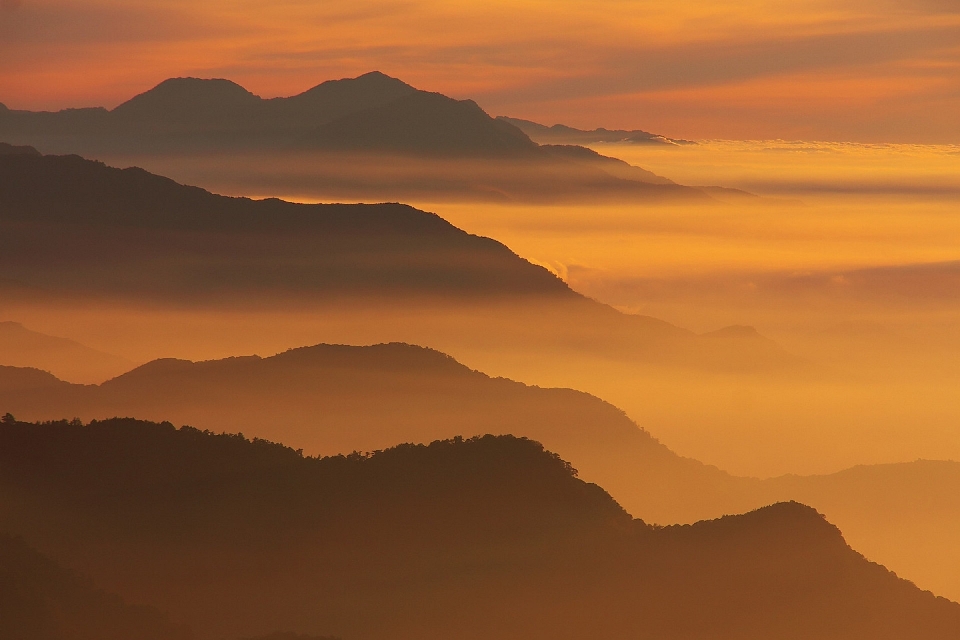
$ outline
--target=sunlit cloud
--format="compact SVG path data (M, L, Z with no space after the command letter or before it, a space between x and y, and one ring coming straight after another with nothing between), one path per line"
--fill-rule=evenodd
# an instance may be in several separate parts
M769 136L774 130L786 137L807 136L880 141L957 141L960 131L948 117L960 108L960 3L950 0L821 1L781 2L753 0L654 2L649 0L441 2L430 0L231 2L135 1L3 0L0 24L0 101L17 108L56 108L93 104L112 106L170 76L230 77L263 97L296 94L322 81L378 69L422 88L477 100L490 112L578 125L643 128L681 137ZM858 111L830 109L842 77L850 81L844 96L868 88L865 98L844 104ZM798 123L797 96L815 117Z

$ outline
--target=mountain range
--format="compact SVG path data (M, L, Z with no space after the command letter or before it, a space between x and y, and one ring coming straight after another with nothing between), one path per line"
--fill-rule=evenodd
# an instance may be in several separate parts
M679 139L674 139L640 130L611 130L604 128L599 128L591 130L583 130L561 124L547 126L532 121L504 116L498 116L497 119L515 126L538 144L587 145L595 143L619 143L655 145L678 145L695 144L695 142Z
M103 159L120 158L145 166L182 172L199 160L203 168L196 173L176 173L175 177L221 186L215 176L269 187L271 180L291 181L296 174L288 169L274 176L269 168L279 163L287 168L313 166L303 186L336 197L409 199L416 194L470 198L545 201L566 199L711 202L705 191L678 185L653 173L572 145L539 145L511 121L489 117L475 102L423 91L376 71L355 78L329 81L292 97L263 99L226 79L172 78L110 110L102 108L68 109L56 112L16 111L0 105L0 141L36 146L48 153L74 153ZM236 169L223 171L245 156L249 169L240 181Z
M798 366L797 360L751 330L699 335L652 318L624 314L574 292L556 274L522 259L496 240L468 234L435 215L401 204L351 205L303 205L274 199L256 200L220 196L133 168L118 169L74 156L0 155L0 225L5 297L63 301L97 300L120 304L157 304L206 307L287 308L323 307L340 316L362 303L356 322L372 324L368 341L383 340L382 333L403 325L386 319L416 313L417 326L398 337L404 341L433 344L438 334L455 334L455 339L536 348L574 345L623 358L718 369L782 369Z
M810 507L784 502L746 514L686 526L654 527L633 519L601 488L578 479L569 464L533 441L506 436L443 440L426 445L404 445L371 454L311 458L270 442L134 420L32 424L7 420L0 425L0 493L6 498L0 526L26 538L46 554L132 602L150 603L192 627L198 638L236 637L285 631L353 638L578 638L582 637L693 638L797 638L897 640L954 638L960 631L960 605L920 590L851 550L838 530Z
M91 348L69 339L55 337L26 329L21 323L0 320L0 365L19 367L34 367L51 372L63 379L80 383L93 383L117 376L131 369L134 363L123 358Z
M69 384L37 369L0 367L0 410L28 420L52 420L64 415L89 420L125 416L171 421L217 432L235 432L284 443L313 456L384 449L398 442L429 442L458 435L511 434L535 439L573 464L582 479L601 485L633 515L658 524L688 523L746 511L777 501L796 500L815 507L839 525L858 550L941 594L960 597L955 571L960 565L960 462L932 461L858 467L827 476L785 476L763 480L736 476L672 452L613 405L575 390L531 386L472 370L440 352L406 344L383 344L366 347L323 345L295 349L267 358L252 356L202 362L168 359L153 361L98 386Z

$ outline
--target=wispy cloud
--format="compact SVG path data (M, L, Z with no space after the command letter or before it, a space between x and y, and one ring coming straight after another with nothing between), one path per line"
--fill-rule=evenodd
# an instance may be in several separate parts
M960 131L943 131L948 114L960 109L960 3L955 0L863 0L776 2L765 0L678 0L670 4L651 0L440 2L436 0L283 0L268 4L253 1L115 0L0 0L0 99L14 106L51 108L95 103L112 105L166 77L176 75L228 75L261 95L292 95L322 80L379 69L426 88L462 97L475 97L491 111L580 124L670 128L666 133L722 136L756 127L759 136L781 127L785 136L819 130L826 136L906 140L960 140ZM857 106L869 112L827 114L832 97L829 86L842 76L871 87L870 98ZM817 117L796 127L797 96ZM725 99L708 108L720 91L732 95L745 86L736 110ZM668 93L669 112L683 114L684 122L659 114ZM784 92L787 83L796 83L796 92ZM740 118L726 129L718 123ZM914 78L926 79L921 90ZM929 126L917 124L922 114Z

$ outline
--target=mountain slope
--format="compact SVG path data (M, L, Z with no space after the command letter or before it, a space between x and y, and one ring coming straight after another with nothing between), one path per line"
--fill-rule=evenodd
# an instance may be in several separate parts
M358 327L376 318L365 341L399 340L434 344L437 335L523 347L587 345L603 353L690 366L736 369L792 367L797 363L767 339L708 339L652 318L627 315L577 294L552 273L517 256L495 240L466 233L436 215L398 204L360 205L310 205L220 196L136 169L117 169L74 156L0 155L0 228L4 277L27 289L45 290L50 298L235 308L321 307L338 316L352 313L350 304L368 305L356 315ZM408 326L414 313L417 326L401 333L394 328Z
M713 202L706 193L679 185L611 159L589 158L542 148L512 123L490 117L474 101L455 99L417 89L376 71L358 77L326 82L296 96L264 100L227 79L171 78L109 111L102 109L75 109L52 113L0 110L0 139L33 145L48 152L77 153L92 157L118 157L150 167L172 165L175 172L200 162L204 181L217 174L236 182L240 177L228 168L242 157L260 168L241 180L245 188L283 178L265 176L264 167L291 164L303 171L305 154L313 168L307 184L331 197L407 199L418 194L446 194L442 197L548 201L568 199Z
M345 149L408 153L439 153L465 156L490 155L537 160L550 159L520 129L505 121L489 117L474 101L452 99L439 94L419 90L376 71L358 77L326 82L293 97L264 100L227 79L172 78L106 112L73 110L51 113L0 111L0 136L11 140L38 135L37 143L53 134L52 148L59 151L84 152L91 150L171 151L182 145L191 149L289 147L341 150ZM70 137L57 145L55 136L67 133Z
M245 357L203 362L168 359L152 362L97 387L68 384L36 370L0 367L0 414L9 411L21 419L48 420L67 415L89 420L131 415L218 431L241 431L249 436L279 441L312 454L379 450L400 441L427 442L456 435L511 434L533 438L572 463L582 478L605 487L629 512L652 523L690 522L748 510L777 501L796 500L813 506L842 528L850 542L867 556L943 595L960 598L957 570L960 565L960 463L920 461L906 464L862 467L827 476L786 477L763 480L736 477L673 453L613 406L590 395L567 389L539 388L475 372L437 351L403 344L384 344L367 347L325 345L296 349L269 358Z
M22 539L0 533L0 638L7 640L174 640L186 640L192 636L187 630L173 625L160 613L148 607L134 607L126 605L118 598L94 589L88 582L72 572L66 570L29 547Z
M35 532L43 546L119 590L164 606L194 624L201 636L262 634L278 628L362 639L454 636L464 638L575 638L579 637L708 638L940 639L960 633L960 606L919 590L849 549L838 530L809 508L786 502L750 514L682 527L653 528L630 519L604 491L576 479L568 465L533 442L508 437L439 441L427 446L405 445L371 455L310 459L271 443L129 420L89 424L4 424L0 429L0 485L6 495L22 499L3 513L4 527Z
M437 93L415 91L384 105L346 115L319 128L312 140L324 148L343 150L384 151L396 153L409 152L463 156L494 156L540 160L547 157L536 144L516 128L491 118L472 100L457 101Z
M0 365L18 367L32 367L52 372L61 379L82 383L100 382L130 369L133 363L125 359L87 347L72 340L50 336L29 330L19 323L8 321L0 321Z
M301 205L275 200L257 201L219 196L132 168L120 170L73 156L42 156L0 156L0 224L4 224L9 248L4 257L7 277L52 288L166 294L243 284L256 289L352 290L355 294L365 289L429 291L466 295L470 293L572 295L564 283L541 267L534 266L491 239L469 235L432 214L397 204L369 205ZM126 265L120 272L104 273L119 264Z
M609 143L614 142L622 143L662 145L691 144L689 141L672 139L640 130L610 130L603 128L591 130L582 130L560 124L556 124L549 127L532 121L498 115L497 119L515 126L521 130L532 139L541 144L582 145L603 142Z
M404 344L383 344L367 347L324 345L295 349L265 359L254 356L196 363L182 360L156 360L98 386L67 385L28 369L0 368L0 410L29 420L47 420L66 415L88 419L132 415L158 420L165 419L216 431L235 431L288 444L312 454L327 455L343 451L373 451L402 441L427 442L456 435L511 434L533 438L573 463L584 479L601 484L632 512L659 522L670 522L680 503L690 513L707 513L718 502L729 508L737 487L749 483L672 453L615 407L587 394L567 389L544 389L481 374L436 351Z

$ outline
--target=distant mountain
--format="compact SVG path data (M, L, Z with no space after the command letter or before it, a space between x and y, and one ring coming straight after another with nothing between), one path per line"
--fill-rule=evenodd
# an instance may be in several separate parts
M125 596L164 607L193 626L201 638L250 636L278 629L351 638L578 638L582 637L705 638L948 639L960 634L960 605L921 591L848 548L839 531L813 510L796 503L782 503L747 514L689 526L657 528L631 519L601 488L579 481L568 464L530 440L494 436L401 446L374 454L312 459L268 442L130 420L91 423L3 424L0 428L0 487L12 506L0 512L3 527L32 535L40 547Z
M172 625L163 614L149 607L126 605L117 597L95 589L86 579L59 566L27 545L22 539L0 533L0 638L7 640L147 640L187 640L193 636L186 629Z
M0 155L0 231L8 244L0 259L9 289L34 290L50 299L61 299L235 307L324 306L339 314L348 313L351 302L376 307L376 318L416 311L423 326L433 324L429 332L414 328L400 339L430 343L425 333L455 333L505 344L587 344L601 352L700 367L743 369L795 366L796 362L765 338L722 340L705 338L653 318L626 315L575 293L552 272L522 259L498 241L465 233L436 215L398 204L358 205L301 205L274 199L256 200L220 196L133 168L120 170L74 156Z
M618 178L631 181L654 184L675 184L673 181L636 166L631 165L621 160L602 155L586 147L571 145L542 145L542 148L560 157L564 157L585 164L593 165Z
M109 111L102 109L72 109L54 113L0 110L0 139L27 139L44 148L62 152L119 151L170 151L187 147L194 149L241 148L300 148L478 156L518 157L529 160L550 159L527 135L507 120L490 118L473 100L454 100L440 94L423 91L376 71L354 78L325 82L297 96L264 100L227 79L171 78Z
M134 364L123 358L90 348L69 339L59 338L28 330L19 323L8 321L0 321L0 365L19 367L32 367L52 372L60 378L74 382L87 383L100 382L129 370Z
M146 167L180 156L191 161L172 164L176 171L201 161L207 167L201 179L220 174L242 154L258 164L282 165L305 154L313 156L311 189L363 200L422 196L543 201L575 199L606 200L684 200L703 203L713 201L705 192L680 186L646 171L584 150L543 149L509 121L491 118L474 102L422 91L377 71L356 78L325 82L301 94L285 98L263 99L226 79L172 78L112 109L70 109L57 112L32 112L0 109L0 140L33 145L49 153L76 153L90 157L132 157ZM254 184L266 183L268 177L253 171Z
M441 153L462 156L480 155L544 160L550 157L517 128L491 118L472 100L458 101L436 93L415 91L386 104L354 113L320 126L311 138L319 147L340 150L384 151L397 153L412 152L427 154Z
M656 145L679 145L696 144L690 140L674 139L640 130L610 130L603 128L599 128L591 130L582 130L560 124L549 126L526 120L501 116L497 116L498 120L511 124L521 130L533 140L541 144L582 145L587 145L595 143L622 143Z

